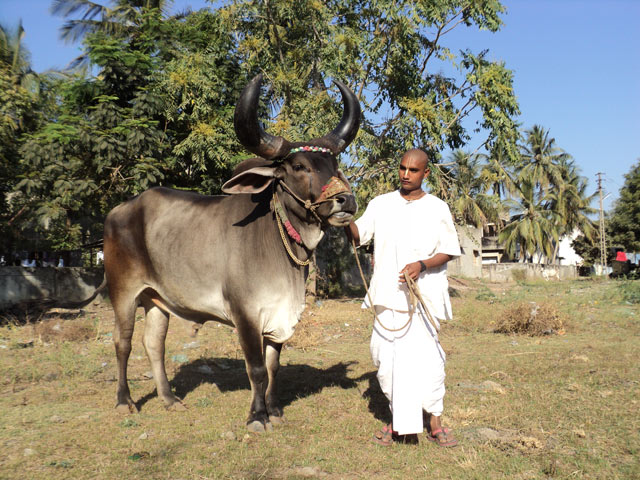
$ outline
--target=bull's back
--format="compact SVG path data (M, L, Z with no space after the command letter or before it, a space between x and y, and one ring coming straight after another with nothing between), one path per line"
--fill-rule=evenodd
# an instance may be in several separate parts
M109 284L127 282L127 288L141 291L152 288L176 314L189 318L201 318L209 314L219 319L227 317L229 290L260 288L268 284L283 291L290 290L290 285L278 285L278 272L256 271L256 265L262 264L259 260L273 254L273 248L265 238L263 229L265 223L264 205L249 201L249 196L207 196L163 188L154 188L113 209L105 221L105 270ZM258 279L262 273L266 278ZM254 292L257 297L265 297Z

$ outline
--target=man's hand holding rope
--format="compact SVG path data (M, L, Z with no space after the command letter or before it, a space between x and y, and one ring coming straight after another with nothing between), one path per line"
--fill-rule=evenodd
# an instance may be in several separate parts
M438 253L430 258L425 260L421 260L407 264L399 273L399 281L404 284L406 281L404 277L405 273L413 280L417 280L420 273L426 270L435 268L441 266L453 258L449 254Z

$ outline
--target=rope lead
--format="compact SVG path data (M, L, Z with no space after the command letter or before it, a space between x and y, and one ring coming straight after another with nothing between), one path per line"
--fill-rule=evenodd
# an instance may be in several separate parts
M404 276L410 296L410 302L411 306L409 319L407 321L402 327L396 329L392 329L385 326L378 317L370 295L369 290L360 262L357 252L357 248L354 239L351 237L351 241L356 261L366 292L370 307L373 313L375 321L385 330L391 332L396 332L404 329L411 323L414 313L419 302L428 320L437 332L439 331L437 324L428 310L417 285L413 279L405 272Z

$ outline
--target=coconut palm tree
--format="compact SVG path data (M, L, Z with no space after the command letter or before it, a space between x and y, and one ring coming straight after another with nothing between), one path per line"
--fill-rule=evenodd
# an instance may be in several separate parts
M558 242L559 235L558 228L559 220L557 214L549 208L551 200L549 193L536 187L537 182L534 178L519 176L519 181L515 183L515 194L506 202L512 212L517 212L512 216L510 221L499 234L499 242L504 244L506 253L513 258L517 253L521 260L532 261L537 253L539 262L543 254L548 258L552 257L555 244Z
M30 53L23 44L23 40L25 35L25 31L20 20L16 29L12 32L10 28L0 25L0 63L12 78L14 85L20 86L32 95L37 96L39 92L40 85L40 81L37 73L32 70L30 60Z
M597 193L586 195L587 182L585 178L579 175L579 171L571 158L563 158L558 164L561 174L562 182L555 185L549 193L550 202L549 207L561 221L558 226L559 236L570 235L577 229L590 241L597 232L597 229L589 216L595 213L596 209L590 206ZM555 263L558 249L557 243L550 262Z
M513 192L515 188L511 173L513 169L505 152L498 150L490 155L482 154L477 155L483 159L484 164L481 169L480 174L483 183L491 190L493 194L497 195L501 198L505 198L509 193Z
M560 163L571 157L556 145L555 138L549 138L549 131L539 125L535 125L525 132L525 142L521 147L521 155L522 163L519 169L518 180L527 181L533 181L535 186L537 186L544 190L548 190L551 185L559 185L563 183Z
M80 18L68 19L61 29L60 37L67 42L74 42L82 40L95 33L101 33L113 37L134 39L138 31L149 19L148 14L155 10L156 18L163 19L168 18L169 9L173 2L172 0L111 0L112 7L88 0L53 0L51 10L53 14L68 18L75 15L80 15ZM84 53L71 62L70 68L76 68L88 63L88 55ZM178 14L175 18L183 16L188 12Z
M501 214L504 209L498 194L488 192L488 185L481 173L483 167L480 161L481 156L469 154L459 149L453 152L450 161L452 165L448 173L451 178L451 187L450 204L452 212L458 223L462 223L482 228L488 223L501 224Z

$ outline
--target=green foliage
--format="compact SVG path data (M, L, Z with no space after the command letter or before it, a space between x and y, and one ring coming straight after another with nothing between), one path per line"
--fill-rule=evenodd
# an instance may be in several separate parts
M478 128L486 133L485 143L491 150L501 148L514 157L516 150L517 127L514 118L518 113L510 72L501 64L487 61L485 52L475 54L469 51L456 55L444 43L453 28L478 28L496 31L501 24L500 15L505 10L498 1L461 2L457 1L425 2L359 2L344 0L323 1L311 0L298 2L276 1L236 0L223 12L229 20L229 29L239 33L237 51L247 71L263 70L273 86L269 103L272 112L279 115L271 130L296 140L325 135L328 126L337 124L341 109L326 93L327 79L338 78L348 84L360 98L364 113L361 130L342 162L346 173L357 186L358 199L362 203L397 186L396 170L398 155L409 147L423 147L437 161L440 149L463 147L469 140L468 130ZM478 107L482 112L482 120L474 125L468 114ZM436 184L441 172L433 171L433 179ZM446 70L453 72L451 76L439 72ZM316 95L308 96L309 89Z
M13 193L21 169L19 163L19 151L24 141L23 136L38 127L42 114L47 108L47 96L45 90L46 77L36 75L31 69L29 61L29 53L22 44L25 32L20 22L15 31L0 25L0 251L5 252L12 250L12 245L17 244L28 247L24 240L25 229L16 228L26 216L25 199L21 198Z
M357 93L364 108L362 129L342 165L357 188L360 202L395 187L397 154L410 146L423 146L436 160L442 147L458 148L468 143L470 128L486 132L484 143L490 151L499 150L513 161L516 147L518 109L512 86L512 73L502 64L487 61L485 52L454 53L443 43L453 28L477 28L498 31L505 8L496 0L483 0L470 4L456 0L434 2L278 1L237 0L213 10L167 17L165 1L118 0L105 5L73 0L56 0L52 11L67 18L62 34L69 40L83 39L84 51L79 61L89 61L98 73L95 78L73 77L53 83L40 113L43 125L26 132L15 132L13 172L18 179L16 205L24 210L15 230L36 232L44 244L69 247L99 236L105 212L124 199L159 184L217 194L233 166L246 155L236 141L232 126L233 108L241 88L257 72L264 72L269 83L263 117L273 116L266 128L295 141L324 136L338 121L342 112L334 87L326 88L331 78L341 79ZM24 112L31 109L27 97L3 88L6 96ZM444 186L444 172L434 168L433 184ZM482 111L482 120L474 125L469 115L474 108Z
M627 281L622 281L619 287L621 292L623 301L633 304L640 304L640 281L636 280L629 280Z
M233 76L237 69L229 57L229 34L224 32L216 15L206 12L190 15L188 21L164 18L159 8L135 7L115 9L102 21L85 30L85 55L100 72L96 78L78 77L56 84L58 107L38 131L25 137L21 161L22 173L16 187L29 202L29 221L45 240L42 246L53 248L74 248L90 239L99 239L105 214L118 203L153 186L161 184L218 194L223 179L237 161L239 148L235 143L232 127L233 104L244 81Z
M496 299L496 295L487 287L486 286L482 286L479 290L475 297L476 300L487 300L492 301Z
M449 184L446 190L452 213L457 224L472 225L481 228L488 223L502 225L502 218L505 214L503 205L498 194L490 193L491 185L482 174L482 170L487 167L481 163L482 156L466 153L461 150L455 150L451 158L451 168L447 170L447 175L443 178Z
M511 211L516 213L511 217L511 221L499 235L499 240L504 243L508 255L522 259L541 262L546 256L546 262L555 263L560 240L563 236L573 234L577 229L591 241L596 230L589 216L595 211L590 205L595 194L590 196L585 193L587 185L585 178L579 175L579 171L568 154L556 146L555 139L549 137L549 132L539 125L534 125L526 134L526 141L521 147L521 161L510 168L511 171L506 173L508 198L507 203Z
M609 239L611 245L624 247L627 251L636 252L640 252L640 159L625 176L625 182L619 193L619 197L616 202L609 223L610 234Z

